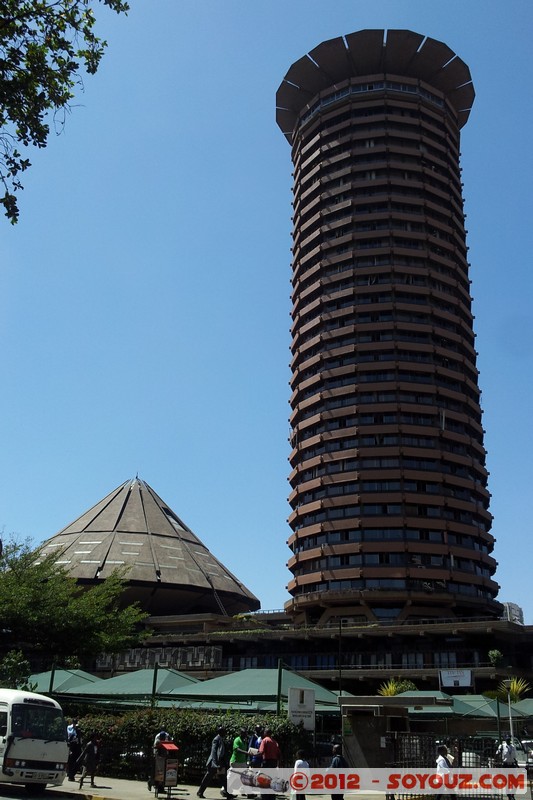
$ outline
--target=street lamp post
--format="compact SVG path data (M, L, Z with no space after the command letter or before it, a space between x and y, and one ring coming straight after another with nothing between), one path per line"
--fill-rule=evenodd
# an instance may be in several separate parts
M505 687L507 692L508 710L509 718L509 722L511 741L514 745L514 737L513 724L511 704L511 694L510 690L512 682L511 679L506 679L501 682Z

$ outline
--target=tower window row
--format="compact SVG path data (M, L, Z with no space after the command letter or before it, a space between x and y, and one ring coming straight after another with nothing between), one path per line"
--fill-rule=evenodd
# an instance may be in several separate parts
M445 212L432 207L425 207L422 198L419 203L411 202L400 202L394 199L387 200L380 200L374 203L369 203L367 194L363 195L358 191L353 191L346 186L328 195L308 199L295 217L295 222L302 228L319 215L323 225L342 219L347 215L358 216L383 214L387 213L402 214L416 217L421 216L427 220L426 229L432 224L453 228L453 219L448 208ZM462 227L462 221L458 218L454 226ZM346 204L342 210L337 210L340 204ZM464 237L458 236L461 241L464 246Z
M338 350L343 350L348 347L360 347L366 345L391 343L419 345L432 348L431 353L436 348L455 354L458 359L464 359L475 367L475 351L469 349L464 342L458 342L431 332L423 332L401 331L391 328L370 333L364 332L352 334L339 335L329 339L321 339L320 342L306 348L301 348L295 357L292 366L293 370L300 369L309 361L319 354L328 354Z
M312 387L304 391L298 393L299 402L308 399L320 392L327 391L346 386L356 386L361 383L384 383L388 382L425 384L464 394L474 400L479 400L479 390L470 388L464 384L435 373L423 373L409 372L400 369L384 372L365 372L359 371L357 375L353 374L343 377L335 377L322 379Z
M469 284L462 272L437 262L416 256L402 256L398 254L389 253L362 257L347 261L339 261L323 264L318 271L319 260L306 263L305 268L296 280L297 285L292 296L296 300L297 295L304 292L319 280L323 280L337 276L347 279L352 278L351 284L359 271L363 269L388 266L390 275L394 277L394 282L416 285L419 278L425 278L440 275L445 277L455 284L464 287L465 291L469 293ZM381 274L373 269L372 271L361 275L363 281L371 284L374 274Z
M309 108L309 110L300 118L300 126L302 126L314 116L328 106L337 101L347 97L351 94L358 94L377 91L382 91L385 89L395 92L401 92L419 96L441 108L445 105L442 98L417 84L406 83L402 83L394 81L378 81L373 82L354 83L323 97Z
M326 159L337 145L369 149L389 145L395 148L416 149L422 157L433 157L441 162L453 165L454 169L458 169L458 154L453 145L450 147L449 134L441 120L426 114L416 117L409 113L411 109L405 106L383 105L376 101L363 107L334 117L328 117L319 128L306 135L304 144L296 153L295 166L296 172L309 170L317 153Z
M294 531L298 531L309 526L336 520L375 516L430 519L453 521L464 525L473 526L484 532L490 530L491 521L472 512L447 507L409 504L410 503L363 503L359 505L353 505L341 507L334 507L298 516L292 527Z
M462 219L462 204L450 203L451 198L445 192L426 191L424 187L410 186L405 182L395 186L388 183L377 183L371 186L364 186L352 187L351 175L347 174L321 181L317 176L304 201L294 198L295 219L298 213L297 209L302 204L304 208L328 197L330 207L342 192L343 201L348 197L360 209L364 209L366 204L384 203L389 199L393 197L402 204L406 198L411 202L428 203L428 217L434 216L436 220L442 221L453 218ZM355 209L355 214L363 214L367 211ZM317 213L315 208L312 213Z
M446 570L452 569L477 575L481 577L490 578L494 571L475 560L456 556L452 554L415 554L403 552L390 552L386 553L364 553L329 556L298 563L298 566L294 568L294 577L332 569L349 569L355 567L368 567L377 566L386 568L405 567L413 569L420 568Z
M458 546L468 550L474 550L487 556L490 552L487 543L478 538L468 534L460 534L438 530L419 528L389 526L385 527L371 528L366 527L349 530L334 530L306 536L297 539L292 546L293 553L297 553L325 545L371 542L418 542Z
M317 286L315 290L304 295L300 293L300 302L294 306L293 314L299 313L304 314L306 308L312 303L319 303L323 311L332 311L346 306L351 299L352 304L375 302L379 302L381 295L377 295L377 301L374 294L363 293L367 287L376 286L390 286L390 294L385 296L384 302L389 302L393 296L399 302L420 303L427 302L427 293L419 294L409 294L399 287L412 286L448 295L458 302L462 303L469 308L471 300L469 296L465 291L436 279L423 274L382 271L365 274L361 273L354 273L351 279L347 276L340 277L338 281L332 281L325 286ZM362 292L360 288L356 292L355 287L365 287ZM346 296L346 292L351 291L351 295ZM338 303L343 305L334 305Z
M455 581L438 581L407 579L375 578L373 579L360 579L324 581L295 587L293 594L297 596L308 594L321 594L325 592L347 592L371 590L376 591L403 591L431 593L436 591L445 592L451 594L459 594L482 599L492 599L497 593L497 586L492 591L488 588Z
M441 497L449 497L459 500L478 504L486 510L488 506L488 495L475 493L465 488L437 482L414 480L406 478L402 480L398 479L366 480L332 484L327 484L311 491L303 491L294 505L295 509L301 506L318 500L352 494L369 493L414 493L434 495Z
M438 450L443 454L450 454L468 457L483 467L486 460L484 454L473 449L472 444L468 445L428 437L405 435L381 434L380 435L342 438L331 440L307 447L302 447L298 452L300 459L306 461L321 455L330 454L344 450L375 447L414 447L429 450Z
M436 365L458 373L475 381L478 372L475 367L449 355L420 351L391 350L380 352L375 351L365 352L359 352L341 357L332 356L324 359L317 365L299 370L295 375L295 379L300 382L316 376L328 371L347 366L371 363L378 363L394 361Z
M372 121L379 116L381 123L389 125L397 125L404 128L421 129L430 131L441 141L445 141L447 149L458 159L459 151L453 147L458 141L456 130L447 115L423 105L410 105L391 96L385 100L378 98L358 98L359 101L341 109L333 109L318 118L303 131L301 127L293 149L293 163L297 163L299 158L305 154L320 141L328 142L330 137L336 136L348 126L354 131L365 127L367 121Z
M304 343L316 337L319 332L335 331L344 327L368 324L397 323L410 323L414 325L427 325L455 333L462 333L465 328L443 317L435 318L431 313L413 312L402 311L395 308L390 310L374 311L357 311L351 316L339 316L329 320L323 320L317 319L312 331L307 331L301 334L301 342ZM295 343L300 340L300 333L295 331ZM470 337L466 337L467 341L473 341Z
M467 404L442 396L437 397L433 394L425 394L402 391L381 391L379 392L359 392L355 399L352 393L346 396L339 396L326 399L317 396L314 404L301 411L301 419L305 419L325 411L330 411L340 408L352 407L380 403L394 403L423 405L436 407L441 415L446 410L462 413L479 423L479 411L474 415L471 408Z
M410 425L418 427L427 427L441 431L448 431L481 440L483 432L478 428L466 423L455 421L451 418L447 418L442 414L435 415L419 414L398 414L393 412L373 413L367 414L361 413L323 420L307 428L301 428L294 431L293 436L297 436L300 441L327 432L344 429L350 427L380 426L387 425Z

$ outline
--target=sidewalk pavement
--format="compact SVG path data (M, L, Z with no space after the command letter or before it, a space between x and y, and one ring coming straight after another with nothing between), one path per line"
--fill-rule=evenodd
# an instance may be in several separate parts
M96 776L96 787L92 788L86 783L80 790L77 782L70 782L66 780L61 787L48 787L46 794L49 797L53 795L74 800L148 800L155 797L154 789L150 791L146 782ZM174 800L197 800L196 795L199 786L180 785L172 787L170 796L166 791L159 794L159 800L166 800L168 795ZM368 792L357 796L357 800L381 800L386 796L381 792ZM207 788L205 795L206 800L222 800L220 789L216 788ZM331 800L331 795L315 795L312 800ZM242 795L243 800L247 795ZM276 795L272 795L273 800Z
M147 800L155 797L155 790L149 791L147 781L127 780L123 779L103 777L97 775L95 779L96 787L92 788L86 781L80 790L78 781L72 782L65 780L61 787L47 787L47 796L57 795L61 797L79 800ZM171 794L172 800L196 800L196 794L198 787L178 785L177 787L172 787ZM206 800L222 800L218 789L208 789L206 793ZM167 791L159 794L159 800L167 800Z

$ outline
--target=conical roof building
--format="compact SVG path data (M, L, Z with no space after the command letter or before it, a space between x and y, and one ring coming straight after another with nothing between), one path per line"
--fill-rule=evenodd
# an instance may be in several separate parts
M234 614L259 609L259 601L208 549L145 481L135 478L124 483L42 545L44 554L60 550L59 562L81 585L91 585L108 577L115 568L128 567L127 584L124 595L125 604L136 601L152 615L203 613Z

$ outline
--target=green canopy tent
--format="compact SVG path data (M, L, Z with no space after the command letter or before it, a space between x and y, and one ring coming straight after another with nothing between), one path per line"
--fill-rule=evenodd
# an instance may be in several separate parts
M533 717L533 698L525 698L512 704L513 708L521 712L522 715L526 717Z
M280 701L286 705L288 701L289 689L293 687L300 689L314 689L317 710L335 712L339 711L338 698L337 694L294 672L284 669L245 669L198 683L193 686L173 688L167 699L174 699L177 706L183 706L188 702L200 704L204 707L220 707L220 703L230 703L232 707L245 705L255 710L276 711Z
M72 670L57 669L29 675L29 683L35 687L35 692L52 694L55 693L62 693L72 688L76 688L81 691L82 687L87 687L99 683L102 679L82 670L76 669Z
M64 694L74 695L81 700L91 701L117 699L132 702L136 704L143 704L161 695L166 695L173 689L198 683L197 679L176 670L156 667L152 669L143 669L118 675L111 678L101 680L97 683L74 687L65 690Z
M509 718L509 712L508 703L489 698L483 695L474 694L472 695L463 695L459 696L462 702L473 708L475 712L486 716L490 716L496 719L499 717L502 722ZM526 716L516 703L511 703L511 716L518 719Z
M401 697L413 698L413 705L408 706L408 714L416 718L427 717L434 717L439 718L443 716L466 717L481 719L493 719L501 722L502 727L509 718L508 705L478 694L468 695L449 695L441 691L413 691L402 692ZM435 697L438 702L434 705L421 705L417 707L416 698ZM525 713L513 704L511 711L513 719L524 718Z

